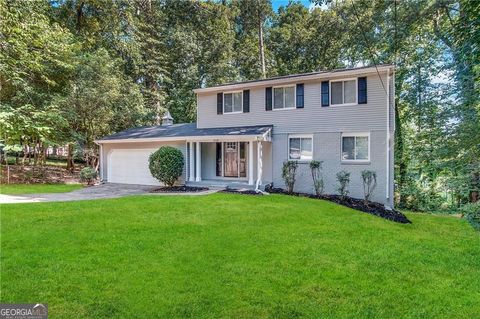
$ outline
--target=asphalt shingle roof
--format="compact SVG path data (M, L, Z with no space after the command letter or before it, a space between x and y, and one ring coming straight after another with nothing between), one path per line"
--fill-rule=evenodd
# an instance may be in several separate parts
M152 138L175 137L186 137L209 136L222 136L226 135L228 136L261 135L266 133L273 127L272 125L254 126L211 128L197 128L196 123L184 123L180 124L175 124L168 126L153 126L133 128L101 138L100 141L124 139L139 139Z

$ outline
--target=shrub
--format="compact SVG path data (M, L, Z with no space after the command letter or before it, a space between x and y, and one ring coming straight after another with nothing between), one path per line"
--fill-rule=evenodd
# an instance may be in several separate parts
M342 170L336 174L337 179L339 183L339 187L338 190L339 194L342 198L343 199L348 195L349 191L347 190L349 182L350 182L350 173L346 171Z
M370 200L371 196L373 192L373 191L377 185L377 178L376 173L375 171L367 170L362 170L361 175L363 183L364 194L365 202L371 201Z
M149 160L149 168L152 175L154 177L167 186L172 187L178 179L182 174L184 164L184 160L182 152L178 149L170 146L163 146L158 150L150 155Z
M289 193L292 193L294 188L296 174L296 170L298 166L298 162L296 161L286 161L283 163L282 172L282 178L284 181L286 186Z
M97 177L97 171L91 167L84 167L80 172L80 179L82 182L86 182L88 185L92 185L96 179Z
M469 203L462 206L461 205L460 211L464 216L471 224L472 226L478 230L480 230L480 202L475 202L477 203Z
M321 195L323 194L324 187L324 183L322 171L322 163L324 162L320 161L312 160L310 163L310 168L312 176L315 191L316 195L320 196Z

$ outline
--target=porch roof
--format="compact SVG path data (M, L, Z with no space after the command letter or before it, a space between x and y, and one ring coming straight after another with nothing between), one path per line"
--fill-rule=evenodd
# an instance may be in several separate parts
M234 138L245 139L251 139L257 137L264 137L269 134L273 126L271 125L232 127L206 128L197 128L197 123L184 123L165 126L153 126L133 128L104 137L96 141L97 143L134 142L163 141L184 140L203 140L225 138L230 139Z

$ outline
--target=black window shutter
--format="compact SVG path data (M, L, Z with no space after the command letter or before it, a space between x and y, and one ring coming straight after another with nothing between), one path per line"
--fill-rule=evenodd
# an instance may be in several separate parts
M324 106L329 106L329 81L322 81L321 86L321 105Z
M296 108L304 108L304 85L303 83L301 84L297 84L296 87Z
M250 90L244 90L243 93L243 111L244 113L248 113L250 109Z
M366 104L367 102L367 78L365 77L359 77L358 80L358 104Z
M272 110L272 87L267 87L265 90L265 109L268 111Z
M223 114L223 93L218 93L217 96L217 114Z

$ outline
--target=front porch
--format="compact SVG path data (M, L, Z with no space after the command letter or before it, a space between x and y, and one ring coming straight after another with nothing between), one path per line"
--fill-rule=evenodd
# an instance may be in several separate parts
M258 189L270 181L271 161L271 142L270 133L266 134L251 136L218 136L207 138L206 137L200 138L197 137L188 139L186 143L186 184L192 186L203 186L215 188L224 188L229 187L233 188ZM268 172L265 174L266 167Z

